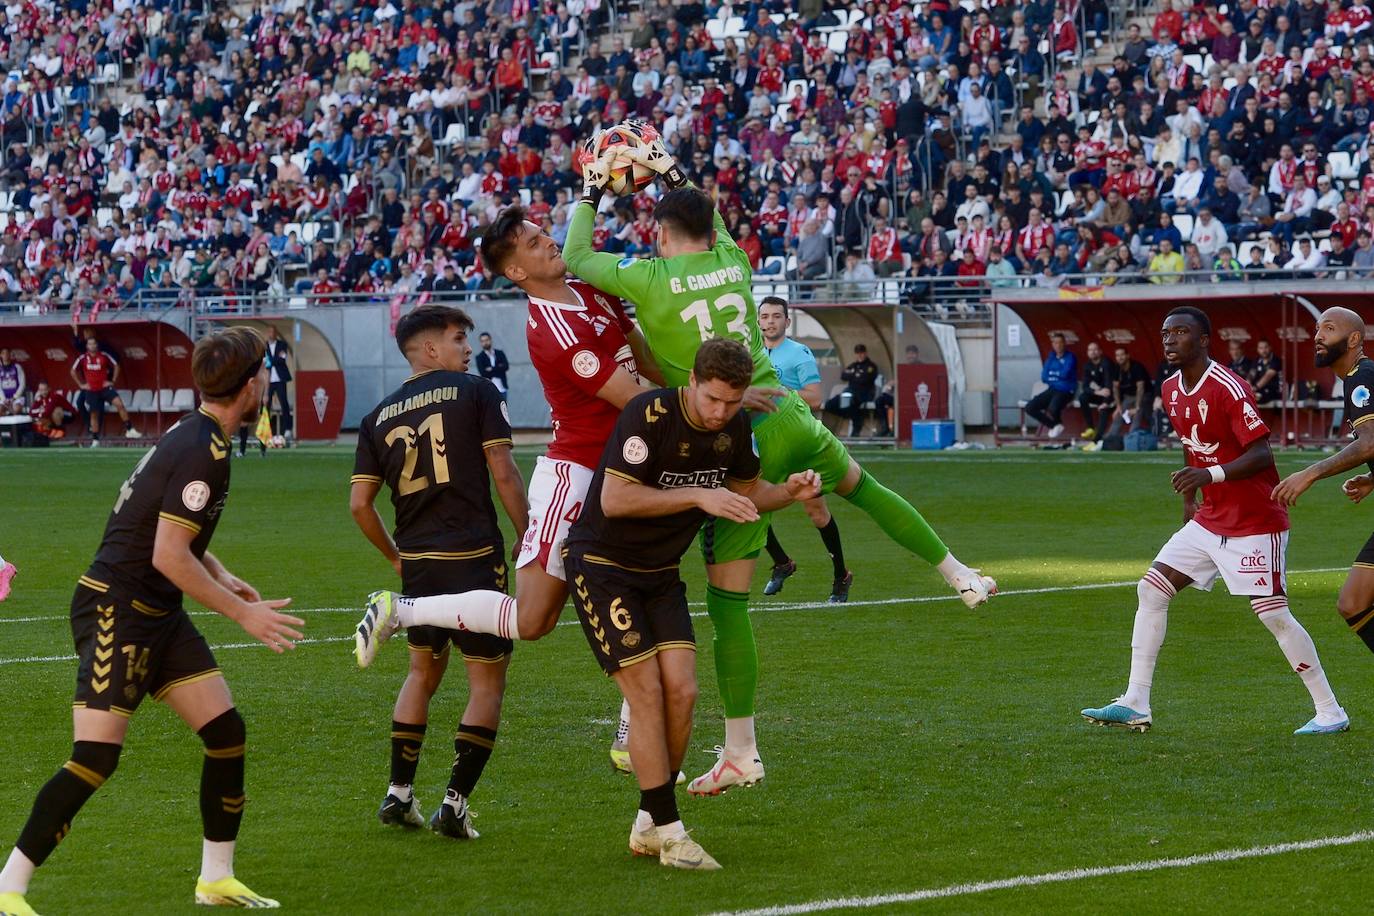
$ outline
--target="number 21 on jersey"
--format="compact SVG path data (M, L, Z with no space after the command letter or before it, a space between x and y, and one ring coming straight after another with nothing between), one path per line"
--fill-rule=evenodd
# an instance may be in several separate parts
M417 428L398 426L388 433L385 440L388 448L399 441L404 442L405 452L402 471L396 487L397 494L403 496L422 491L432 483L428 476L422 474L417 478L415 473L419 451L418 440L428 434L430 440L431 460L435 484L445 484L450 481L442 414L436 412L428 416Z

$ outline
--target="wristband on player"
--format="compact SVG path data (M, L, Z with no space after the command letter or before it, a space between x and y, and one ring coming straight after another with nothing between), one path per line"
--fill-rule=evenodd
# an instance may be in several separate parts
M673 161L669 168L661 174L661 178L670 189L678 189L686 186L691 182L676 161Z
M1208 469L1212 483L1220 483L1226 479L1226 475L1224 469L1221 465L1214 465Z
M583 192L581 198L581 202L590 204L594 209L598 208L605 191L604 187L595 186L589 183L584 183Z

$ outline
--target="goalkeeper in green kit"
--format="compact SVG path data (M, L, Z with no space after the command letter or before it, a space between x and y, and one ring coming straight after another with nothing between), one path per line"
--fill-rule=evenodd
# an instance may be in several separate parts
M994 582L956 559L916 509L861 468L795 392L784 392L763 347L752 292L752 273L748 255L736 245L710 197L693 186L650 127L648 140L637 145L612 147L593 160L596 138L587 143L583 196L572 217L563 254L570 272L600 289L637 303L637 319L669 386L686 385L698 346L712 337L734 338L750 348L754 363L753 386L746 398L764 479L777 483L792 473L813 468L822 478L824 492L834 492L868 514L891 539L937 568L969 608L981 605L997 589ZM703 526L700 542L708 573L707 608L714 627L714 658L726 719L726 741L716 766L689 784L692 794L714 795L735 785L753 785L764 776L755 741L753 715L759 661L746 607L757 556L765 543L769 520L767 516L747 525L714 518ZM632 259L593 250L594 217L611 170L628 159L655 171L668 187L656 207L658 259Z

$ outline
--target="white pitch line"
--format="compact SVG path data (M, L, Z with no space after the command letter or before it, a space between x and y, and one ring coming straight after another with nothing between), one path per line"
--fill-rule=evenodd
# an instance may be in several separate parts
M753 605L749 613L798 611L805 610L842 610L855 607L868 607L958 601L958 595L941 595L852 601L845 604L832 604L824 601L765 604ZM1138 584L1138 579L1118 581L998 591L998 598L1129 587ZM15 658L0 658L0 665L69 661L77 659L75 655L31 656ZM17 623L68 620L67 614L16 618L0 618L0 623ZM358 612L361 607L322 607L285 610L295 613L321 613ZM351 636L309 638L297 641L297 645L327 644L352 640ZM1349 567L1323 567L1289 571L1289 575L1346 571ZM257 648L262 644L255 642L245 642L211 646L213 650ZM557 627L580 626L580 620L560 620ZM194 612L192 616L218 617L214 612ZM690 613L692 618L702 618L710 616L704 611ZM689 606L702 607L703 602L691 602Z
M64 662L77 660L77 655L68 655L51 656L32 656L13 658L0 658L0 666L16 664L53 662ZM353 640L353 635L338 637L308 638L295 641L296 646L344 642ZM265 648L261 642L245 642L218 645L210 647L214 651L234 649Z
M836 898L738 911L721 911L712 916L785 916L848 909L864 909L989 892L1126 874L1134 874L1181 868L1363 843L1374 840L1374 830L1366 830L1345 835L1219 851L1175 858L1149 860L1118 865L1071 869L1034 875L1026 875L997 880L958 884L909 892L861 897Z

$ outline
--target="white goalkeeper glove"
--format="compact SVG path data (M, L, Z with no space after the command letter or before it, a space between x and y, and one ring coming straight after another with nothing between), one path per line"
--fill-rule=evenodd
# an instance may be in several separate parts
M652 139L623 149L620 154L623 158L644 166L659 175L670 189L676 189L689 184L687 177L675 159L667 150L660 137L656 136Z
M584 142L582 149L583 155L583 163L582 167L583 183L582 200L591 203L594 207L598 205L610 179L611 172L616 160L618 148L612 147L598 154L596 149L600 139L600 131Z

